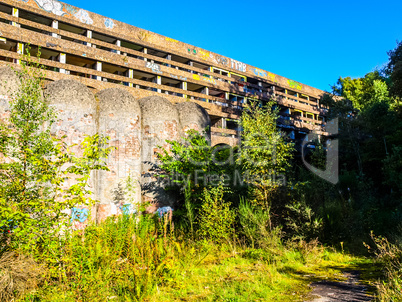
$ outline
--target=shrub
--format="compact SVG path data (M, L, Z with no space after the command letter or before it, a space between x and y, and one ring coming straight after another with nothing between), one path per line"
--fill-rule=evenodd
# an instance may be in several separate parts
M199 233L202 237L216 241L224 239L228 239L230 235L234 233L234 224L236 216L233 210L230 209L230 202L226 202L222 199L225 191L222 181L217 187L210 187L208 191L205 187L203 193L204 200L199 215Z

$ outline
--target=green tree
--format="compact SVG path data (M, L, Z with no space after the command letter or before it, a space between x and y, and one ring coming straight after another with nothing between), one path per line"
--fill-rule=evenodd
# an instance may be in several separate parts
M392 50L388 51L389 61L385 70L391 81L391 92L394 96L398 98L399 102L402 98L402 40L401 42L397 42L397 46Z
M88 182L91 170L97 169L108 170L104 160L110 152L110 148L105 148L107 140L99 135L87 136L82 143L83 154L80 158L73 154L68 146L59 139L52 136L51 129L56 117L56 113L49 105L42 92L43 76L42 67L39 63L39 59L31 59L28 52L21 66L21 70L16 71L20 81L19 89L10 101L10 115L8 119L0 121L0 227L9 247L22 249L31 252L39 247L48 245L50 240L56 238L60 231L67 226L68 220L66 211L78 205L89 206L93 201L90 197L91 193L88 188ZM69 178L75 178L75 184L68 186L65 181Z
M269 212L271 208L272 196L283 184L284 174L290 166L290 160L293 155L293 143L287 142L282 133L277 129L278 109L273 110L274 101L270 101L265 106L261 106L255 103L247 106L243 112L241 119L242 136L241 151L238 160L238 165L242 167L243 174L247 183L250 187L254 202L262 206Z

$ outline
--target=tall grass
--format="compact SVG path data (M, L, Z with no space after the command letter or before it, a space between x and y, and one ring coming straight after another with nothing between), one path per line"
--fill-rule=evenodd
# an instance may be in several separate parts
M240 215L246 216L251 221L259 221L256 229L251 231L254 241L254 248L249 244L234 237L232 242L226 237L219 241L214 238L210 240L193 240L191 235L178 240L174 233L170 217L159 218L152 215L110 218L100 225L90 225L83 231L70 232L65 235L57 249L50 246L42 258L47 267L41 284L25 290L25 296L18 301L180 301L302 301L309 290L308 284L318 278L334 278L351 261L351 257L326 250L316 241L310 242L301 241L283 242L278 231L268 231L263 214L245 204ZM307 276L320 276L313 279Z
M377 283L378 296L378 300L382 302L391 302L402 301L402 249L399 245L390 243L386 238L382 237L376 237L372 235L372 238L375 243L377 260L383 267L385 271L385 280L381 281Z
M138 217L122 217L110 219L100 225L92 225L82 232L75 232L67 234L60 247L59 262L52 269L46 286L40 291L34 294L42 301L106 301L110 299L121 301L140 301L157 290L157 285L165 280L174 269L175 265L175 252L178 244L171 235L170 222L167 218L159 219L145 215Z

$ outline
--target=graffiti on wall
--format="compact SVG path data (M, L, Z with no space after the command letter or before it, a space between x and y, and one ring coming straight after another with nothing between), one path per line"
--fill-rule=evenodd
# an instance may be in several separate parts
M67 13L63 11L63 4L56 0L35 0L36 4L41 8L46 11L54 14L58 16L63 16ZM23 1L26 2L28 1Z
M157 64L153 62L146 62L146 67L152 70L153 72L162 74L161 68L160 65Z
M89 216L89 209L85 208L72 208L71 213L71 222L74 228L80 230L84 229L86 225L87 220Z
M170 38L166 37L165 40L169 42L172 42L177 43L180 41Z
M93 21L90 16L88 11L81 9L77 9L70 5L61 3L57 0L34 0L38 7L46 11L47 12L52 13L58 16L62 16L71 15L77 19L81 22L89 25L93 25ZM27 0L20 0L26 3L29 1Z
M199 53L201 57L201 59L206 60L208 60L210 57L210 53L205 51L200 50Z
M213 57L214 61L218 64L221 64L227 66L228 64L228 59L224 57L216 55Z
M247 68L246 69L246 64L243 63L232 59L230 59L231 61L231 68L235 69L239 71L246 72Z
M202 80L216 85L217 84L215 79L205 76L201 76L197 74L193 74L193 79L196 80Z
M68 4L65 4L65 7L66 11L72 15L75 15L78 11L77 9L72 6Z
M121 211L124 216L129 216L137 213L136 209L135 209L133 204L123 204L119 207Z
M272 80L270 81L276 82L276 75L272 73L268 72L268 80Z
M197 55L197 53L198 53L196 49L192 49L188 48L188 53L190 54Z
M142 41L148 42L148 41L150 37L149 33L145 31L140 31L137 35L138 39Z
M82 9L79 9L77 13L73 15L79 20L79 21L86 24L91 25L93 24L93 21L89 15L90 14L86 11Z
M108 18L105 18L104 23L106 28L108 28L113 29L114 25L115 25L113 20Z
M267 72L264 71L260 69L256 68L255 68L251 70L253 71L253 73L257 76L264 77L264 78L268 76Z
M289 87L300 90L302 90L302 86L301 84L296 82L292 80L287 80Z

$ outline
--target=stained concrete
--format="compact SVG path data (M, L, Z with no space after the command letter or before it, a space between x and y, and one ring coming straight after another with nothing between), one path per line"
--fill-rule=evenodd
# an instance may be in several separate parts
M157 181L157 176L160 172L157 157L157 153L161 151L161 148L168 150L170 145L165 140L178 140L180 137L180 124L179 115L176 107L166 99L158 96L151 96L139 100L142 111L142 136L143 140L142 147L142 177L141 181L143 200L145 202L151 202L153 207L148 211L152 211L161 206L171 206L174 202L174 197L165 192L164 185Z
M185 132L191 129L201 132L205 132L205 134L210 142L210 134L211 136L210 128L211 122L209 116L207 112L204 108L197 104L192 102L184 102L176 105L177 110L179 114L179 118L181 127L181 136L184 136Z
M116 148L109 157L108 164L109 171L100 171L98 182L98 194L100 203L99 210L99 219L102 220L115 211L120 213L123 206L127 204L137 204L141 202L141 189L140 185L141 171L141 143L142 139L141 135L141 109L138 102L128 91L118 88L112 88L100 91L96 96L99 103L99 113L98 128L100 133L109 137L110 145ZM127 185L128 177L130 177L130 183L133 188L130 192Z
M102 220L111 215L119 215L126 211L132 211L132 207L123 208L143 202L149 202L153 205L148 210L153 212L160 206L173 206L176 199L164 190L164 184L158 183L159 163L156 155L163 148L169 150L169 145L165 140L179 140L188 129L202 130L211 125L207 112L200 106L191 102L175 105L163 97L155 96L147 97L136 100L134 95L122 88L112 88L103 90L94 95L92 91L83 84L77 81L69 79L63 79L48 84L43 91L47 100L57 113L57 118L52 128L52 133L61 138L69 145L78 144L72 149L77 155L81 155L83 150L78 147L86 136L98 133L109 136L109 145L116 147L107 160L110 172L96 171L92 172L89 185L95 199L100 200L91 216L98 221ZM18 78L10 68L0 68L0 94L18 90ZM8 102L0 102L0 112L7 110ZM134 190L127 190L127 181L130 177ZM69 186L75 182L72 178L68 180Z
M10 96L14 95L18 90L19 84L20 86L20 81L16 73L9 67L2 67L4 68L0 68L0 84L1 82L0 89L0 95L6 96L4 95Z

